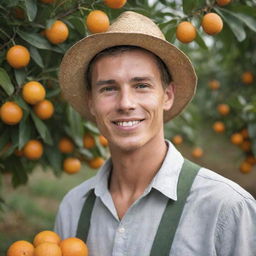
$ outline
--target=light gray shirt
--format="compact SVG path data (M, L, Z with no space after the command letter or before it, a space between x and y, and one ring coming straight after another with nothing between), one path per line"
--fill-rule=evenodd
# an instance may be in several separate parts
M160 169L141 197L136 200L121 220L119 219L110 193L108 189L108 179L112 165L109 159L95 177L91 178L67 193L60 205L55 225L55 230L63 239L75 236L81 210L89 190L95 189L96 199L92 214L87 243L90 256L149 256L154 238L168 199L177 200L177 184L180 171L184 160L182 156L171 143L167 142L169 146L167 154ZM237 184L205 168L201 168L193 184L182 214L170 252L170 256L256 256L256 202L251 195Z

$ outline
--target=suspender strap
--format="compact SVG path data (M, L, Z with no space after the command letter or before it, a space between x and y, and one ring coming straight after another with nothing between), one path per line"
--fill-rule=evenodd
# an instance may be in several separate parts
M200 167L193 163L185 159L179 178L178 183L178 201L168 200L166 207L161 219L152 247L150 256L159 256L160 253L163 256L169 256L172 244L176 231L178 225L181 217L184 206L186 202L186 199L189 194L192 184L200 168Z
M78 224L77 229L76 237L81 239L86 243L87 238L89 230L90 225L91 215L96 197L94 193L94 190L90 190L87 198L83 206Z

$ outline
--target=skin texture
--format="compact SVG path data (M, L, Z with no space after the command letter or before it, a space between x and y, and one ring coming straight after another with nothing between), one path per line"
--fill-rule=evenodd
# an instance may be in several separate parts
M174 95L172 83L164 89L161 82L160 73L152 55L141 50L133 50L135 51L125 52L116 56L107 56L103 57L96 62L93 68L92 77L92 89L89 104L91 113L95 116L99 130L108 139L113 165L113 169L111 175L109 188L119 216L121 219L129 207L144 191L160 167L167 151L167 147L164 141L163 122L163 112L170 109L172 107ZM118 122L123 122L136 121L139 122L131 126L124 126L118 125Z

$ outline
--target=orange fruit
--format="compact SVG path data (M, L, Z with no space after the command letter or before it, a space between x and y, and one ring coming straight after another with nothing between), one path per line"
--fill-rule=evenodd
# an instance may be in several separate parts
M218 34L222 30L223 26L223 22L220 16L215 13L208 13L203 16L203 17L201 25L202 25L203 29L207 34L212 35Z
M8 248L6 256L34 256L34 246L29 242L24 240L20 240L15 242Z
M51 101L44 99L46 100L41 101L38 103L34 105L33 109L35 113L40 119L45 120L51 118L54 112L54 107Z
M252 167L253 167L249 162L245 161L240 165L240 171L243 173L248 173L252 171Z
M245 138L249 138L249 133L247 128L245 128L240 131L242 132L240 132L243 137L243 138L247 139Z
M249 152L251 149L251 142L248 140L244 140L240 145L241 149L245 152Z
M85 148L89 149L94 147L95 145L95 140L93 136L91 134L87 133L83 136L83 142L84 148Z
M232 134L230 139L233 144L238 145L242 144L243 140L243 136L239 133L235 133L233 134Z
M44 86L40 83L36 81L30 81L23 86L22 92L22 96L24 100L28 103L33 105L43 100L44 100L46 93Z
M97 33L104 32L108 30L110 24L109 19L106 13L100 10L95 10L90 12L86 19L86 25L88 29L91 33Z
M34 238L33 243L35 247L36 247L41 244L46 242L58 244L60 243L61 239L58 234L52 231L48 230L46 230L39 232Z
M58 149L59 147L60 152L65 153L71 153L73 152L75 147L74 144L71 139L67 138L68 137L65 137L61 138L58 144Z
M208 82L208 86L209 86L211 90L218 90L220 87L220 82L217 80L212 80Z
M117 9L121 8L126 4L127 0L104 0L104 4L108 7L110 8Z
M12 47L7 51L7 53L6 58L9 65L16 69L22 68L27 66L29 64L30 60L30 54L27 48L21 45L16 45Z
M91 168L96 169L100 168L104 163L105 162L103 158L101 157L96 157L94 158L89 160L88 163L88 164Z
M60 247L55 243L47 242L45 242L40 244L35 248L34 253L34 255L32 256L62 256L62 253Z
M23 116L23 111L16 102L7 101L2 105L0 110L1 114L0 114L2 121L6 124L10 125L14 125L20 122Z
M251 164L251 165L255 165L256 163L256 159L253 155L249 155L247 156L245 161Z
M40 2L48 4L49 3L54 3L55 0L40 0Z
M220 121L216 121L213 125L213 130L218 133L221 133L225 131L225 127L224 123Z
M35 160L40 158L43 154L43 146L41 142L37 140L29 140L25 145L23 149L24 155L27 158L31 160Z
M183 137L180 135L176 135L172 138L172 142L176 145L180 145L183 141Z
M254 77L252 73L253 72L247 71L243 73L241 77L242 82L245 84L249 84L253 83L254 79Z
M197 34L196 29L191 23L187 21L182 21L184 22L179 23L176 29L176 35L177 39L183 43L188 43L194 40L195 39Z
M58 44L62 43L68 38L69 32L68 28L66 24L59 20L56 20L51 26L51 27L45 30L45 34L48 40L53 44Z
M217 5L222 6L228 5L231 1L232 0L216 0Z
M107 147L108 145L108 141L103 135L99 135L99 141L102 146Z
M61 241L60 246L62 252L62 256L88 256L89 254L87 245L80 239L75 237L71 237Z
M79 159L74 157L69 157L65 159L63 163L63 169L66 173L70 174L73 174L79 172L81 168L81 163Z
M226 104L220 104L217 106L217 110L221 115L225 115L224 116L229 114L230 112L230 107Z
M196 158L198 158L202 157L203 153L203 150L199 147L195 147L192 151L192 156Z

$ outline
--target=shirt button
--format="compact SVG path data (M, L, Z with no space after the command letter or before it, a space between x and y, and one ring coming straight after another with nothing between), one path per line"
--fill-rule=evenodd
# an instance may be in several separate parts
M125 228L121 227L118 229L119 233L124 233L125 232Z

